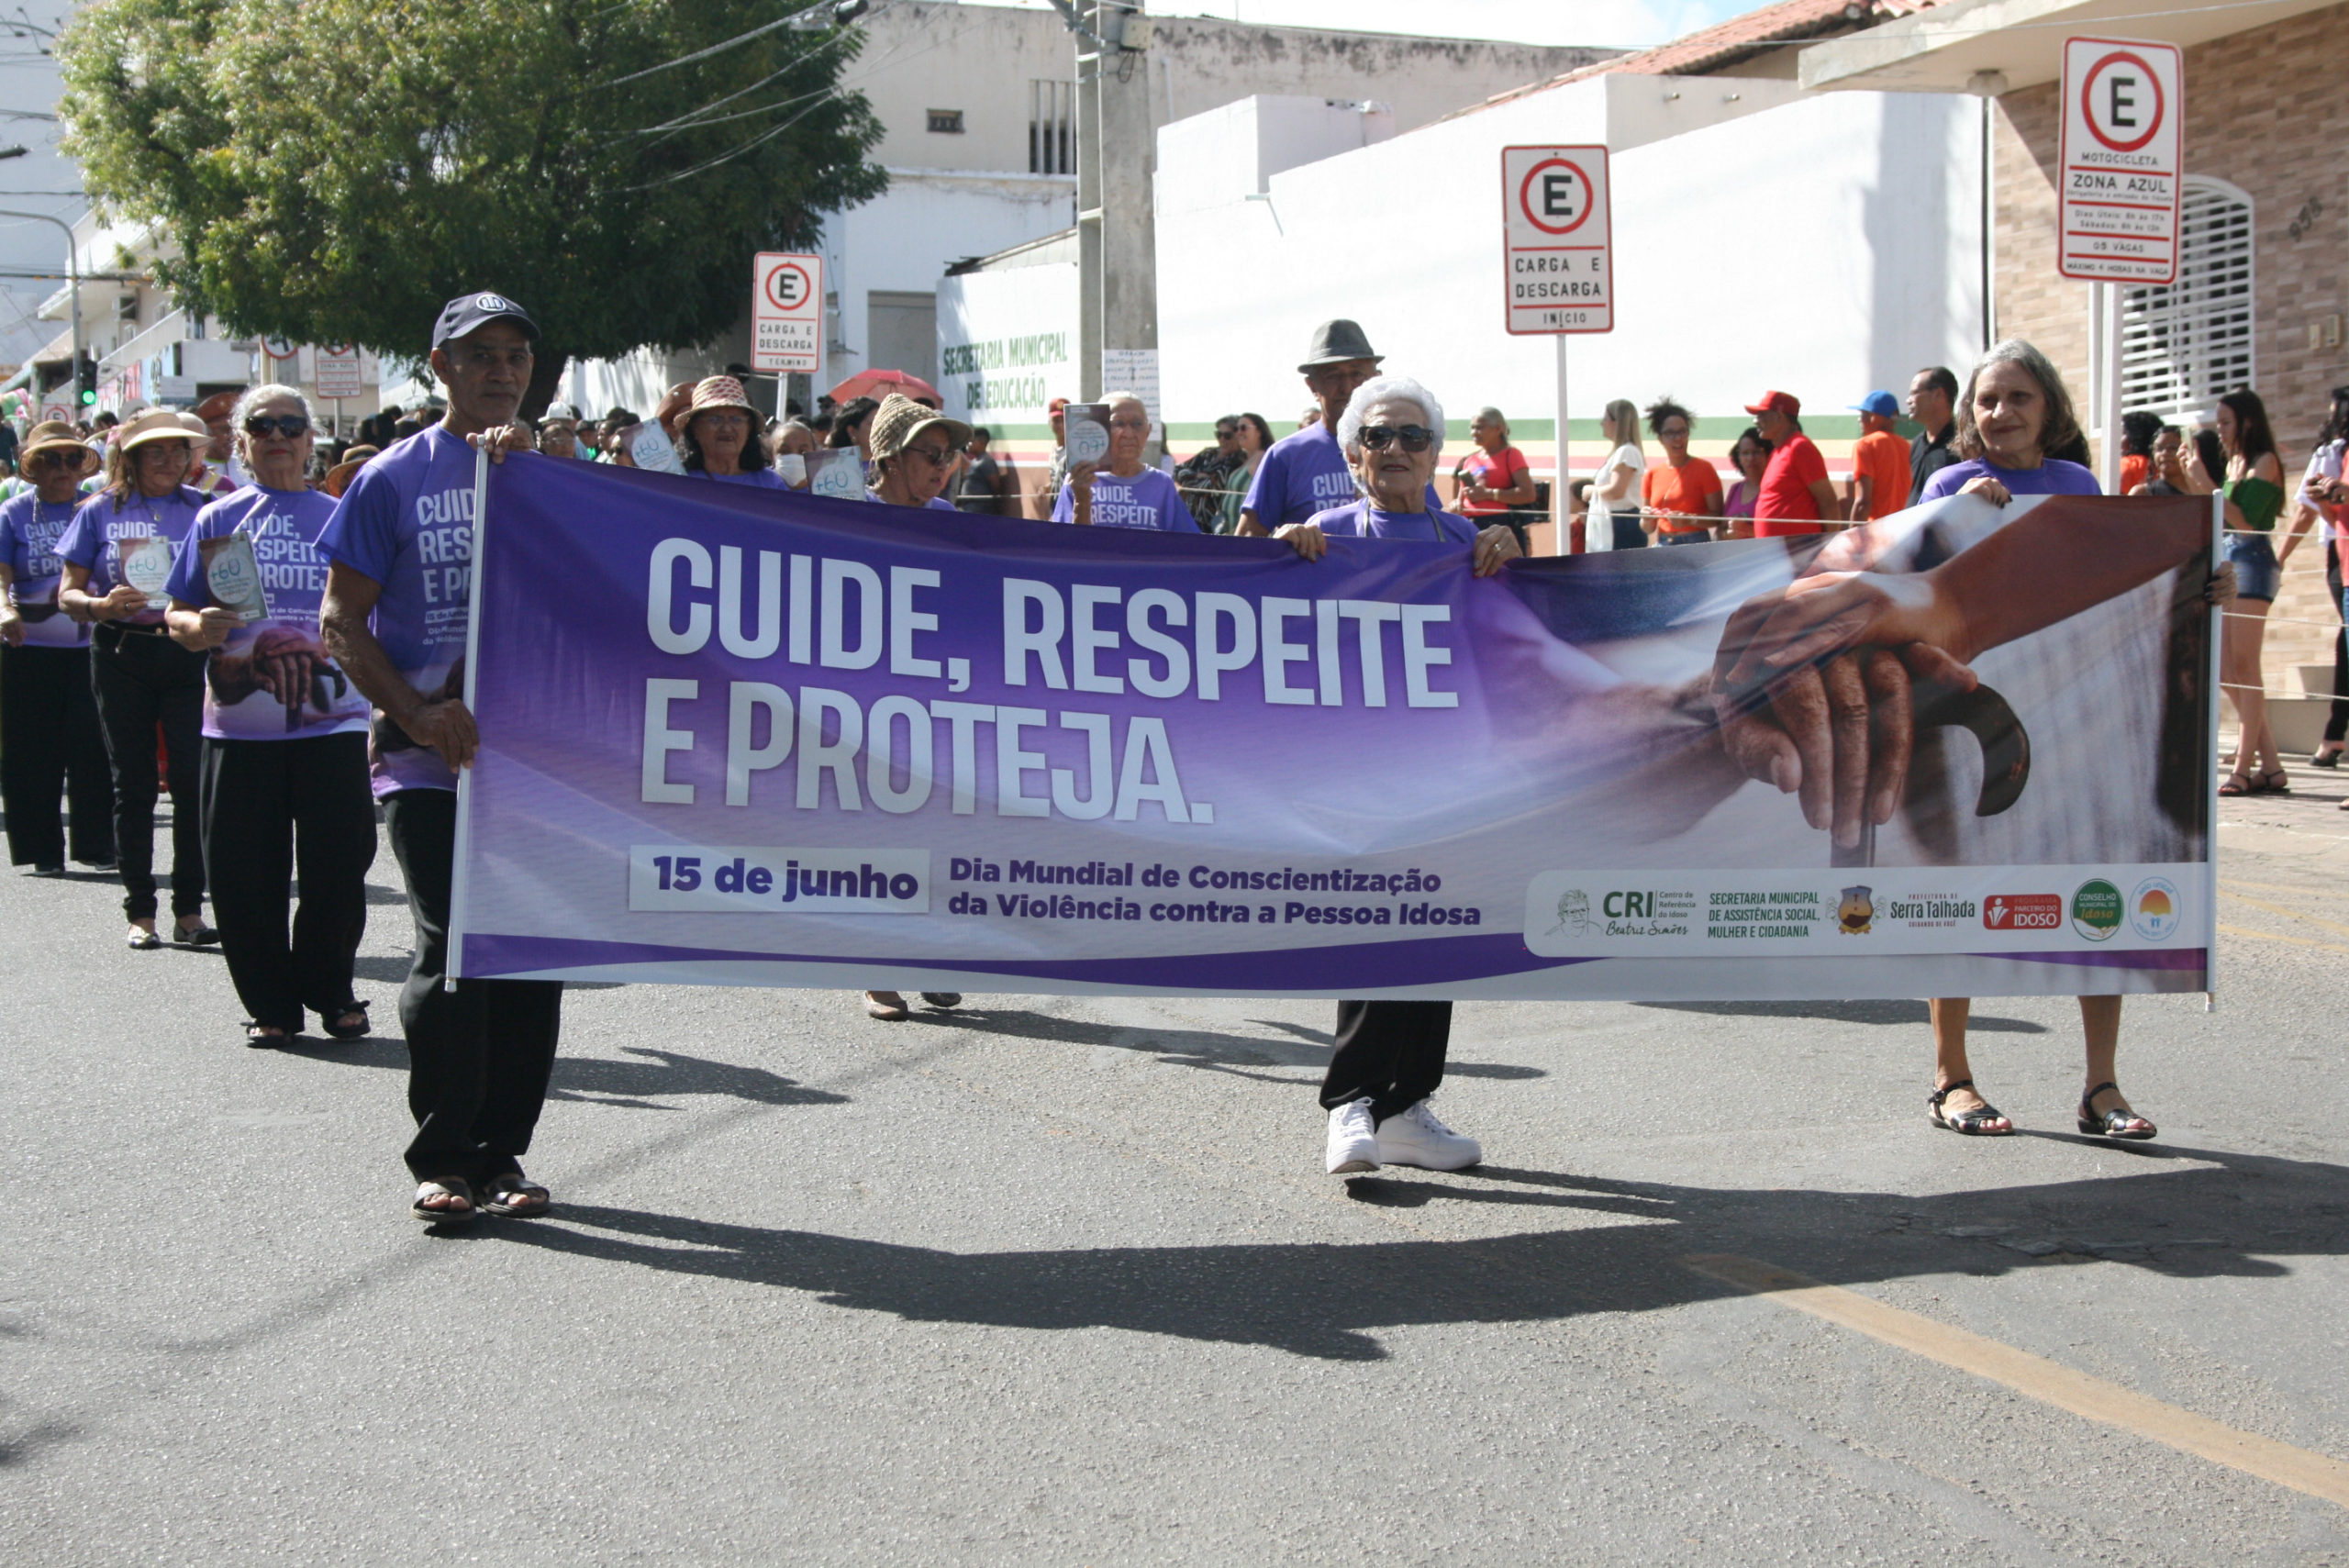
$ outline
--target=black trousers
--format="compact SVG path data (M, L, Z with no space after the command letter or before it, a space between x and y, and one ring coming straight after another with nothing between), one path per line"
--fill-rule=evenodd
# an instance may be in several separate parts
M329 1018L351 1004L353 961L366 925L365 876L378 846L363 732L284 740L205 739L202 762L202 817L207 879L227 965L240 1001L255 1024L299 1031L306 1007ZM289 926L289 883L298 862L301 900Z
M68 860L67 821L60 810L61 794L70 806L71 859L86 864L114 861L113 790L106 750L92 690L88 649L27 646L0 649L0 808L5 808L11 863L61 866Z
M406 1154L408 1167L419 1181L455 1175L475 1182L518 1169L544 1103L558 1041L562 989L561 983L467 979L445 989L456 806L453 792L417 788L394 794L384 803L389 839L406 882L416 936L411 970L401 996L400 1014L410 1057L409 1104L418 1129Z
M159 787L155 737L161 727L173 798L172 911L176 917L201 914L205 889L200 806L201 706L206 655L181 648L167 638L101 625L94 628L91 659L92 685L106 740L114 786L114 828L128 918L153 918L158 909L153 865L154 817Z
M1453 1005L1450 1001L1382 1000L1341 1000L1337 1005L1336 1050L1326 1073L1319 1098L1323 1108L1333 1109L1366 1095L1373 1099L1372 1117L1379 1122L1433 1095L1443 1078Z
M2332 687L2334 695L2322 738L2326 743L2338 743L2349 739L2349 626L2335 633ZM2349 618L2349 606L2344 606L2343 596L2343 586L2339 556L2332 546L2319 546L2325 550L2327 577L2331 600L2337 615Z

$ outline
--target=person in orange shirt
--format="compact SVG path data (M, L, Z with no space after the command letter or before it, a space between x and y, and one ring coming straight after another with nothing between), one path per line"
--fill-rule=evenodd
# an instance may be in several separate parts
M1852 485L1846 516L1854 522L1867 522L1883 518L1905 508L1910 483L1910 447L1894 431L1900 405L1887 390L1872 391L1859 405L1852 406L1861 416L1862 435L1854 449Z
M1694 417L1686 408L1665 396L1645 409L1648 426L1664 449L1665 462L1642 474L1642 498L1660 546L1707 542L1713 537L1710 521L1723 517L1721 479L1712 462L1691 457L1687 449Z

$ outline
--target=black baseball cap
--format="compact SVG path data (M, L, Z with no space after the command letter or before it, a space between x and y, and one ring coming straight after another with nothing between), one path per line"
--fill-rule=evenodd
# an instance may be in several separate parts
M460 339L495 320L512 321L533 342L540 338L540 330L521 306L495 291L465 294L447 302L436 323L429 346L437 350L448 341Z

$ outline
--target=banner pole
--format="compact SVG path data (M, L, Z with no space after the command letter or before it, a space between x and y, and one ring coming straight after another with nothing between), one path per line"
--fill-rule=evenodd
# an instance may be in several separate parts
M2216 917L2218 893L2218 840L2219 780L2216 770L2221 705L2221 646L2223 630L2223 606L2210 606L2213 633L2210 638L2206 673L2210 714L2205 753L2206 820L2207 824L2205 894L2210 933L2206 967L2206 1013L2215 1012L2218 952ZM2224 492L2219 490L2211 495L2210 553L2208 559L2209 570L2214 574L2224 560Z
M1568 402L1568 334L1553 333L1554 346L1555 412L1553 476L1553 514L1556 555L1575 554L1571 535L1571 506L1569 494L1571 483L1569 408Z
M470 766L458 770L451 905L450 948L443 985L450 992L462 976L470 883L469 872L473 769ZM470 713L476 713L479 634L481 613L486 493L490 457L485 444L477 450L469 559L468 612L462 701Z

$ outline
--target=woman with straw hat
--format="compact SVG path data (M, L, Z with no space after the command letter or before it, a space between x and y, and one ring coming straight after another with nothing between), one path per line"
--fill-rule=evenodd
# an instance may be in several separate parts
M67 822L60 815L61 790L69 803L72 859L111 871L115 862L111 778L91 684L87 631L57 604L62 567L56 550L76 515L79 479L95 459L69 425L54 420L33 426L20 452L28 487L0 505L0 809L5 809L11 862L43 876L62 875L68 855Z
M218 939L202 917L205 884L199 802L201 718L205 656L173 644L165 632L166 583L174 552L207 498L182 484L194 461L194 431L170 411L152 410L121 425L107 450L106 485L83 504L58 548L63 579L58 600L68 612L92 622L92 684L109 756L115 794L114 828L133 950L160 948L152 843L159 780L154 736L161 726L173 801L172 887L175 940L206 946Z
M941 493L959 452L970 439L970 427L894 392L878 406L870 421L869 436L875 477L870 499L893 506L945 511L950 517L963 515ZM865 990L863 1000L868 1016L880 1021L901 1021L909 1017L910 1007L902 993L895 989ZM952 1008L963 1002L961 993L920 993L921 1000L936 1008Z
M687 475L764 488L785 489L789 486L772 466L758 428L761 417L749 402L740 379L729 374L707 377L694 387L691 403L675 422Z
M943 494L957 457L971 439L971 427L894 392L877 407L869 424L874 478L871 499L896 506L959 511Z

